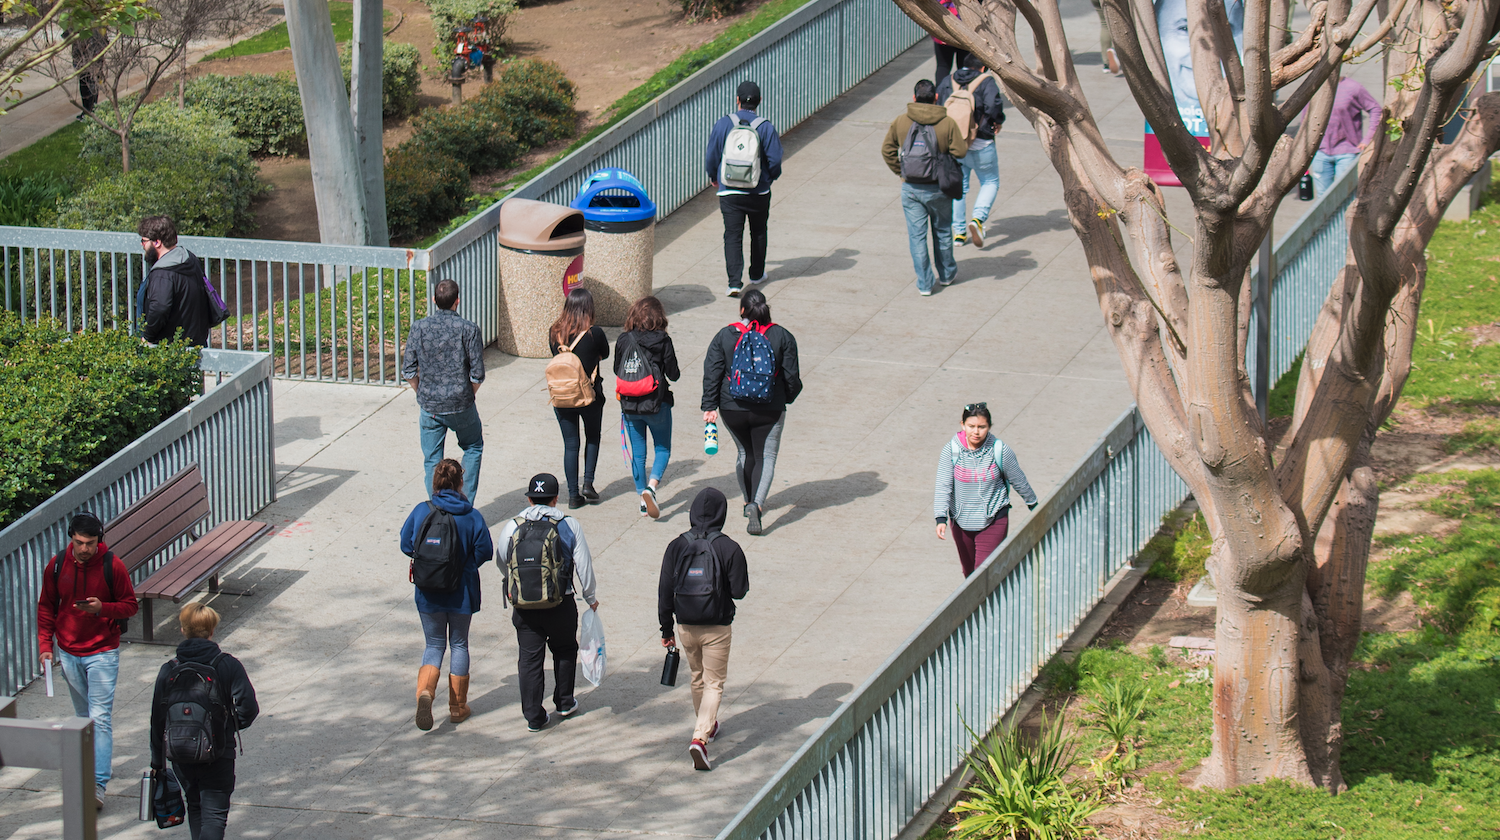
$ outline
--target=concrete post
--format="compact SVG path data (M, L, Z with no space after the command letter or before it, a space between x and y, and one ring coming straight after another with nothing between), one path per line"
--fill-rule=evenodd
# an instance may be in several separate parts
M351 71L351 112L357 143L360 169L363 182L369 229L369 245L389 246L383 171L382 119L383 63L382 0L355 0Z
M292 55L305 117L321 241L326 244L365 245L369 243L369 223L349 100L343 84L327 0L286 0L285 7Z

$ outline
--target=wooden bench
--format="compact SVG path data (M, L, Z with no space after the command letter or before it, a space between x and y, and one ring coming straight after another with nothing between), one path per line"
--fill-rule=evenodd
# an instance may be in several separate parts
M200 536L196 531L211 513L205 484L197 464L185 468L124 511L106 526L105 542L131 573L183 536L191 536L192 542L134 589L140 601L144 641L154 642L152 599L169 599L178 604L207 580L209 592L219 592L219 572L271 528L270 524L253 521L227 521Z

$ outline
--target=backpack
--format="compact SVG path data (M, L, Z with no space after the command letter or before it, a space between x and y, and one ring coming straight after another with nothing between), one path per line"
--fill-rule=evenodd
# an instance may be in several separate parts
M558 352L547 365L544 372L551 406L559 408L579 408L593 404L595 399L594 382L573 350L589 331L585 331Z
M724 585L721 574L721 564L713 548L713 541L721 532L713 531L701 535L689 530L684 535L689 541L683 555L679 557L675 574L673 594L673 609L677 623L691 625L717 625L723 622Z
M741 334L736 343L728 373L729 393L736 401L750 403L769 403L772 398L772 390L777 367L773 348L764 335L773 324L762 327L754 322L748 325L738 323L732 324Z
M106 551L103 560L106 585L111 601L116 600L116 596L113 573L115 557L112 552ZM62 604L62 594L60 590L60 569L63 556L61 552L52 562L54 589L58 595L58 601L55 608L60 611ZM129 625L129 618L113 619L114 624L122 634L128 631Z
M537 521L516 517L517 528L511 538L504 574L504 598L518 609L545 609L561 605L571 573L571 557L564 556L566 548L560 543L559 522L546 517Z
M933 126L913 122L900 148L900 166L902 179L910 183L928 184L937 182L938 154L936 135Z
M411 558L409 580L420 589L433 593L450 593L459 590L467 563L462 548L458 526L454 515L438 508L433 502L429 502L430 512L419 529Z
M661 407L660 389L664 380L657 365L643 349L632 331L621 335L616 348L619 364L616 380L616 394L623 412L634 414L655 414Z
M982 80L982 76L973 80L967 85L960 87L955 83L951 92L944 105L948 115L958 126L966 142L975 139L978 125L976 105L973 88Z
M736 114L729 114L733 123L724 143L719 170L719 186L753 190L758 186L761 174L761 141L757 128L767 120L761 116L748 123L740 120Z
M233 753L233 737L231 731L237 735L238 725L218 670L218 663L225 655L222 651L208 664L173 659L163 685L165 713L164 747L166 759L179 764L207 764Z
M208 324L210 328L220 325L228 319L230 312L222 297L205 273L202 277L205 293L206 304L208 309ZM194 259L198 260L200 268L204 268L203 260L196 255L188 252Z

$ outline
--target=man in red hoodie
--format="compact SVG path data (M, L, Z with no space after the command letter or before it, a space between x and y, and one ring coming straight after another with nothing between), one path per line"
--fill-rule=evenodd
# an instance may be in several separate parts
M94 720L96 801L102 809L104 791L111 776L112 744L111 716L119 664L120 622L137 614L138 604L126 566L108 550L103 541L103 524L97 517L85 512L73 517L69 524L70 542L64 551L53 557L45 569L37 611L40 656L44 664L55 661L61 668L77 715Z

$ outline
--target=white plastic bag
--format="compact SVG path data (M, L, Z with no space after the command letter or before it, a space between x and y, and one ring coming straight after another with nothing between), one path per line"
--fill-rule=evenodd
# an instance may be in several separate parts
M582 666L583 677L596 687L600 685L606 671L606 646L604 629L596 610L590 608L584 610L580 618L579 658Z

